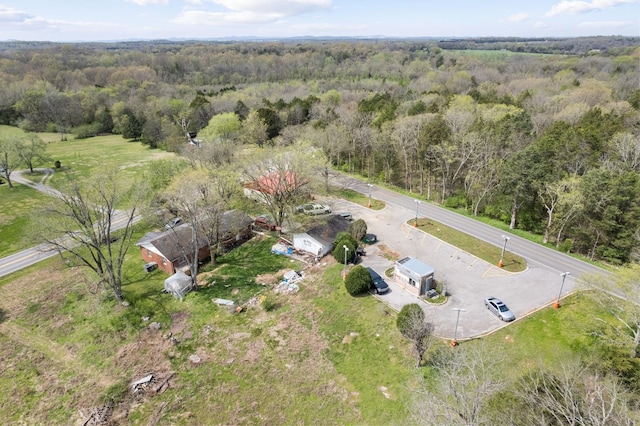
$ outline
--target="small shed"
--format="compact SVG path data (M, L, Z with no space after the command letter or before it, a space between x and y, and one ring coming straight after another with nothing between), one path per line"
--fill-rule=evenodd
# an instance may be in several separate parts
M177 272L168 278L164 282L164 291L171 294L182 301L184 297L187 293L193 289L193 283L191 277L187 275L179 269Z
M419 296L423 295L434 287L434 279L435 269L419 260L411 257L406 257L395 262L393 277L395 281L401 285L405 289Z

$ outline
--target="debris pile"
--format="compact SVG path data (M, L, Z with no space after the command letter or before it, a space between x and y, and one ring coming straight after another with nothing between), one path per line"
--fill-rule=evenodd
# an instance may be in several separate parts
M274 288L274 292L279 293L286 293L291 294L296 293L300 290L296 283L300 281L304 278L302 271L296 271L292 270L285 273L281 282Z
M146 376L132 383L131 386L132 393L135 395L148 392L147 391L148 388L152 383L154 379L153 373Z

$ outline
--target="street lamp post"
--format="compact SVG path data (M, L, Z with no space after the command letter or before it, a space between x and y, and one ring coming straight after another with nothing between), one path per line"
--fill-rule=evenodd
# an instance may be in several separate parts
M371 208L371 192L373 185L369 183L368 186L369 191L368 192L368 208Z
M345 251L344 260L343 279L346 279L346 277L347 261L349 248L345 245L343 245L344 251Z
M457 330L459 321L460 313L465 311L465 309L459 308L453 308L454 311L457 311L457 316L456 323L454 331L454 336L450 343L451 346L454 347L458 345L457 338Z
M565 281L567 275L570 275L570 272L565 272L560 274L562 278L562 282L558 296L556 301L554 304L554 308L557 309L560 307L560 303L559 302L562 292L562 291Z
M415 201L416 203L416 211L415 218L414 227L417 227L418 225L418 219L419 207L420 201L416 199Z
M510 238L504 235L502 235L503 240L504 238L504 243L502 249L501 256L498 265L499 268L502 268L503 266L504 255L505 253L507 243Z

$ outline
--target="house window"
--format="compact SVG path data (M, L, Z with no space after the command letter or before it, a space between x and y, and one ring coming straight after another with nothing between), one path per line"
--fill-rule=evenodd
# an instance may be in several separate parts
M165 265L166 265L167 261L166 258L163 257L162 260L162 264Z
M149 249L146 250L147 254L147 257L150 258L152 257L151 253Z

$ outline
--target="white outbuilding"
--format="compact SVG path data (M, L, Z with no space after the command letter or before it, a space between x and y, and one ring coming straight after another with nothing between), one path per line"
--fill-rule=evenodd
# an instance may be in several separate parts
M333 250L335 240L338 233L347 231L349 227L349 221L340 215L332 216L325 224L316 226L303 233L293 233L293 245L295 249L306 252L319 258L323 257L328 253Z

